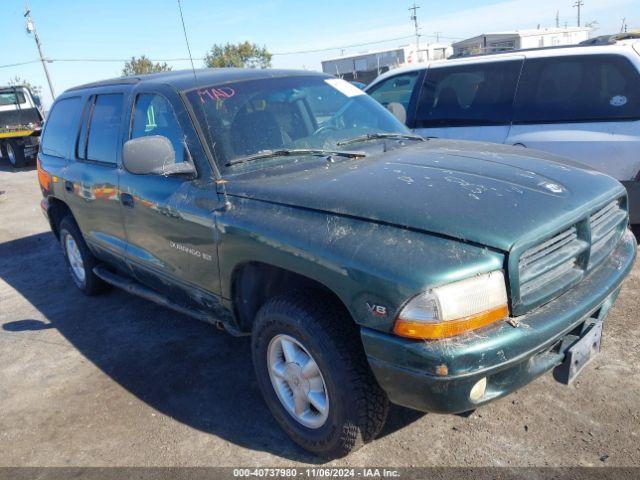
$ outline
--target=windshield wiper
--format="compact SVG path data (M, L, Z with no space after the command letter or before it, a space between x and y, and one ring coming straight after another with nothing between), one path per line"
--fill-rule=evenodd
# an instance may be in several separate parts
M336 145L340 146L372 140L379 139L404 139L420 141L425 141L425 139L419 135L399 133L369 133L364 135L343 140L337 142Z
M300 156L304 155L327 156L340 156L350 158L363 158L366 156L363 152L341 151L337 151L318 149L279 149L275 150L265 150L248 156L236 158L226 163L225 166L230 166L260 159L282 156Z

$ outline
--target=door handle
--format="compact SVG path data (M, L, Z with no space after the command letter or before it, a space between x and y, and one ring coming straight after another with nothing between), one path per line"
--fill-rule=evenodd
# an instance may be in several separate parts
M66 191L71 192L73 191L73 182L67 180L67 181L64 182L64 187Z
M122 205L129 208L133 208L134 206L134 200L133 196L127 193L120 193L120 198Z

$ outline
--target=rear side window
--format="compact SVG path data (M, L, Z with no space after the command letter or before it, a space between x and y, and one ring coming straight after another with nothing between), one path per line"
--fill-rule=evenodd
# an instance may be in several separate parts
M381 104L386 107L391 103L400 103L407 111L414 86L420 71L415 71L394 76L383 81L371 88L367 93Z
M146 136L160 135L168 138L171 142L175 151L177 163L184 161L186 147L184 141L184 136L172 106L166 98L157 94L142 94L137 97L134 111L130 139Z
M72 140L73 127L77 119L81 105L81 101L80 97L73 97L59 100L55 103L46 121L45 128L41 144L41 150L43 154L64 158L69 151L69 144Z
M503 125L511 123L514 96L522 65L521 59L491 63L472 64L429 69L424 80L416 117L416 127L435 127L485 125Z
M585 55L577 56L533 59L526 60L515 103L514 122L521 123L546 123L608 121L636 119L640 118L640 78L637 70L627 58L617 55Z
M123 107L123 94L104 94L96 96L92 108L91 117L86 136L87 140L86 145L86 159L89 160L113 164L117 162L117 154L120 128L122 119Z

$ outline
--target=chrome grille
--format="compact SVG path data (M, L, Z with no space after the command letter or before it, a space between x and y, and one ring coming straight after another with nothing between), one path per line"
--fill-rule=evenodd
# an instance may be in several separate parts
M540 243L522 252L518 260L518 286L513 301L514 314L520 314L560 294L582 279L584 275L602 261L612 251L624 232L627 222L627 213L622 199L617 199L595 211L590 216L579 221Z

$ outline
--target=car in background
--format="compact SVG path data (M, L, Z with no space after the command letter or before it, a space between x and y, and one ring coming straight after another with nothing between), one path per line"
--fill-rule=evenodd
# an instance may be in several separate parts
M7 158L13 167L21 167L30 161L35 160L38 149L40 134L44 118L40 110L39 100L27 86L0 87L0 156Z
M640 83L640 46L639 33L594 39L583 45L517 51L446 60L390 71L380 76L366 88L366 92L385 106L416 133L428 137L485 141L538 149L566 157L613 176L624 184L628 191L631 209L631 223L640 227Z

